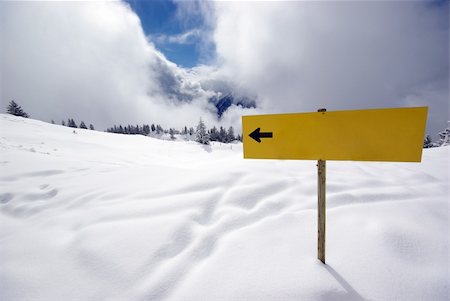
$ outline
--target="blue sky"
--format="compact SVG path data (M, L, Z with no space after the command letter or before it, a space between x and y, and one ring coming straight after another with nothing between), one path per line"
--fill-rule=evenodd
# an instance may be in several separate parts
M204 52L200 45L199 34L204 22L199 13L195 18L187 20L181 20L177 12L177 4L169 0L153 0L149 1L127 0L133 10L136 12L140 19L145 33L160 51L171 61L180 66L187 67L193 67L197 65L201 62ZM188 38L183 40L183 34Z

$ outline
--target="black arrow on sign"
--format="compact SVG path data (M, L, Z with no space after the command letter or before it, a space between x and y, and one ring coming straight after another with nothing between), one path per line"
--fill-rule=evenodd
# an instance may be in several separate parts
M250 137L259 143L261 142L261 139L259 138L271 138L273 137L273 133L271 132L260 132L260 128L256 128L251 134L249 134Z

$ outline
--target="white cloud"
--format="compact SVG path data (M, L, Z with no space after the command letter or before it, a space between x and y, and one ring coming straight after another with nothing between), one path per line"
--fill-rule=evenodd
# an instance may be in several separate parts
M9 100L14 99L34 118L48 121L53 119L57 122L70 117L93 124L98 128L105 128L115 123L159 123L167 127L181 127L185 125L195 125L200 117L210 123L217 123L214 107L207 102L212 92L204 91L199 83L186 77L187 70L181 69L164 58L146 38L137 15L126 4L119 2L86 2L82 3L66 2L47 3L43 2L1 2L0 6L1 66L1 104L3 112Z
M239 126L241 113L313 111L322 106L330 110L425 105L430 107L428 132L433 134L445 127L449 119L448 64L448 4L435 5L419 2L394 3L390 2L243 2L227 3L182 1L178 3L177 19L193 29L175 37L164 37L183 44L194 37L204 46L204 61L209 63L190 69L183 69L168 61L145 36L139 19L126 3L118 2L109 3L99 2L0 2L1 69L0 88L2 111L11 98L15 100L34 118L59 121L71 117L104 128L115 123L160 123L164 126L177 127L195 125L201 115L209 126L218 125L214 107L207 101L211 97L225 94L231 90L237 95L257 97L259 108L246 110L234 105L222 117L221 124ZM192 27L192 18L204 17L203 27ZM217 50L212 56L211 49Z
M192 29L185 32L178 34L171 35L161 34L156 35L151 37L155 42L165 44L163 43L180 44L193 44L198 40L201 35L201 30L197 29Z
M228 76L257 94L261 106L268 112L314 111L324 106L330 110L425 105L430 107L428 131L434 133L445 126L449 117L448 67L449 40L448 33L448 4L440 6L421 2L304 2L248 2L225 3L214 3L216 8L209 13L214 15L215 30L214 35L219 63Z

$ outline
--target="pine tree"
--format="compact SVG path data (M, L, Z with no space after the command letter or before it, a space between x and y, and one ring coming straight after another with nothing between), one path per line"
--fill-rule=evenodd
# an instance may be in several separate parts
M83 121L81 121L79 128L83 129L87 129L87 127Z
M156 134L159 134L164 133L164 130L161 125L156 125Z
M235 140L234 131L233 127L231 126L230 126L227 133L227 142L231 142Z
M64 126L66 125L64 120L62 120L61 125Z
M429 148L434 147L434 144L433 143L430 135L426 135L425 140L424 138L423 148Z
M445 146L450 145L450 127L447 127L446 129L438 134L439 135L439 139L438 144L440 146Z
M174 134L175 136L175 130L172 128L169 129L170 139L172 140L176 139L175 138Z
M209 137L206 131L206 127L205 124L201 118L200 118L198 126L197 124L196 135L196 141L202 144L209 145L210 143Z
M213 141L218 141L219 139L219 132L218 132L216 127L214 126L210 131L210 140Z
M13 100L11 100L7 108L7 113L12 114L12 115L22 117L27 118L30 116L25 112L24 112L22 108Z
M91 130L95 130L93 125L91 123L89 126L90 131Z
M76 128L78 127L74 120L74 119L69 118L68 121L67 126L69 127Z
M143 125L143 134L145 135L149 135L150 133L150 126L148 125Z
M221 126L219 130L219 134L218 141L222 142L226 142L227 138L227 134L225 129Z
M53 120L51 120L51 124L55 124L55 121Z

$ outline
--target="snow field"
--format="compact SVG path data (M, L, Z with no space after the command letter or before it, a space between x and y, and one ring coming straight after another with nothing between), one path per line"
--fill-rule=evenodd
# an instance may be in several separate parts
M327 162L327 266L316 260L317 178L315 161L243 160L241 144L215 144L205 147L193 142L159 140L146 137L111 134L65 127L0 114L0 299L5 300L355 300L448 300L449 147L424 150L423 163Z

